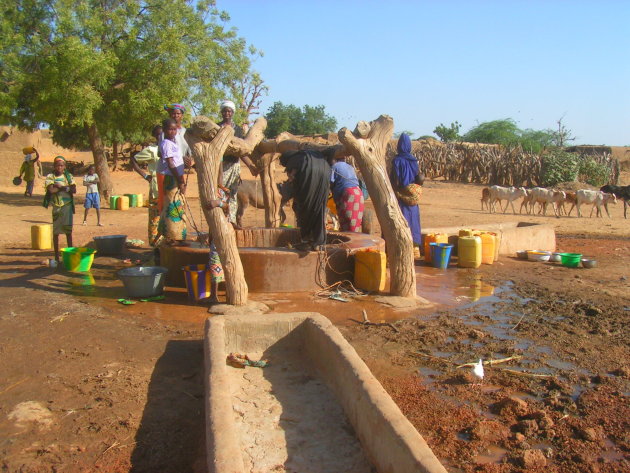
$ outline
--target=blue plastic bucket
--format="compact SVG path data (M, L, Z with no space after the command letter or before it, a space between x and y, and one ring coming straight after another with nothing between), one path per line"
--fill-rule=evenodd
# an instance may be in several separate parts
M432 263L433 267L444 269L448 267L453 246L449 244L445 243L430 243Z
M207 298L211 296L211 278L212 274L208 265L200 264L186 265L183 268L188 295L189 299L196 301Z

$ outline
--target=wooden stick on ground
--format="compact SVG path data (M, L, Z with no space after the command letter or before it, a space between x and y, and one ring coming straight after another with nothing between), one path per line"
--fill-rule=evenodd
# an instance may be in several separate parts
M513 356L501 359L484 361L483 365L491 366L497 364L504 363L509 361L521 359L523 357L520 355L515 355ZM478 362L472 362L463 364L457 366L456 369L458 369L466 367L471 367L475 366Z
M362 310L363 321L360 321L355 319L349 318L350 321L366 326L388 326L393 329L396 333L399 333L399 330L391 323L383 322L379 323L371 322L368 317L367 313L365 309Z
M542 378L555 378L555 375L539 374L535 373L523 372L515 370L503 368L500 368L497 370L502 371L511 374L515 375L531 377Z

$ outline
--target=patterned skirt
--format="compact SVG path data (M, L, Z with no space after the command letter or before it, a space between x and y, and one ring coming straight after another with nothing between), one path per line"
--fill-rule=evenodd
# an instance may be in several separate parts
M66 234L71 234L73 225L73 217L72 204L69 202L62 206L53 206L52 210L53 230L53 235Z
M162 191L163 199L163 205L158 226L158 233L166 239L170 241L181 241L186 240L187 232L185 209L185 196L180 193L178 188L176 179L172 176L164 175L164 183Z
M344 190L340 198L335 199L335 203L337 208L337 215L339 219L340 227L340 231L355 232L362 232L362 221L364 210L364 198L362 190L358 187L344 188Z

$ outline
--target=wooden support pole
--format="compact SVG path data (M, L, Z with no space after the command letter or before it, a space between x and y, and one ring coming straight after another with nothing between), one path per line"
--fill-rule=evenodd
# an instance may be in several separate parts
M359 167L371 198L374 203L374 208L385 238L391 276L390 294L398 296L407 297L416 297L416 281L413 252L413 242L410 229L400 209L389 179L386 169L385 157L387 144L392 135L394 125L392 117L382 115L376 120L368 124L364 122L359 123L354 133L345 128L339 131L339 140L354 157Z
M276 183L275 174L276 163L280 156L280 153L266 153L259 158L258 162L258 166L260 170L260 174L263 193L263 197L265 209L265 228L276 228L280 226L280 222L281 196Z

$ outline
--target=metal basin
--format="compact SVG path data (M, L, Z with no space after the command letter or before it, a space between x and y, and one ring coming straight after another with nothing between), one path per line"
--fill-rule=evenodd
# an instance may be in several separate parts
M128 235L107 235L105 236L95 236L94 239L95 245L99 255L118 255L122 253L124 248L125 243Z
M154 267L138 267L126 268L118 271L118 276L122 281L129 297L136 298L140 298L156 296L162 294L164 286L166 273L169 269L159 266Z

